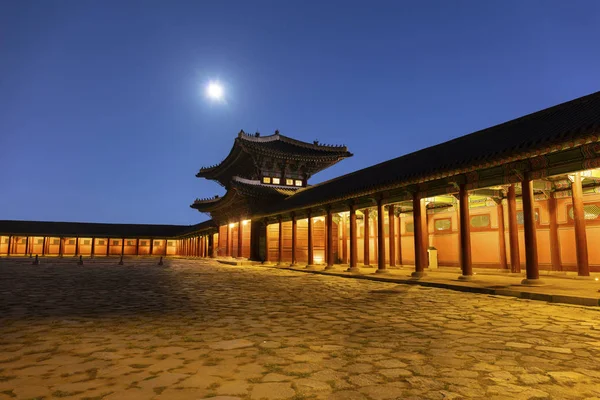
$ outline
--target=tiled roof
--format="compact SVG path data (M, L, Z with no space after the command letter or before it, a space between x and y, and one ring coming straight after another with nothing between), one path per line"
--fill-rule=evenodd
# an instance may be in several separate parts
M342 199L362 194L367 194L393 187L401 187L416 181L425 181L444 173L450 174L485 165L499 165L517 157L526 157L532 153L549 151L558 144L562 144L594 134L600 134L600 91L592 94L542 110L508 122L485 129L372 166L299 191L294 195L268 209L272 214Z
M27 221L5 220L0 220L0 233L5 235L54 236L105 237L174 237L186 234L192 232L205 229L212 227L212 221L208 221L198 224L190 226L182 225L161 225L127 224L93 223L65 222Z

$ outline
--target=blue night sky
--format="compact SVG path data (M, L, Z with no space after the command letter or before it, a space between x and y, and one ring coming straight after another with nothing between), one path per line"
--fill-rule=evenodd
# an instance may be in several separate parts
M347 1L82 1L0 1L0 219L144 223L192 224L208 218L189 207L195 198L224 193L220 185L194 177L199 167L219 163L228 153L239 129L270 135L275 129L300 140L346 145L356 155L313 177L312 184L599 90L600 1ZM225 85L227 103L219 104L205 99L204 84L216 78Z

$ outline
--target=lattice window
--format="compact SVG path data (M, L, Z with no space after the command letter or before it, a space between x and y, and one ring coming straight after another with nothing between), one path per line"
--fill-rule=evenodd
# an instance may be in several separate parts
M105 241L103 240L98 240L97 244L101 246L105 245Z
M584 205L584 216L585 220L595 220L600 219L600 205L594 204L588 204ZM572 220L574 219L574 214L573 207L570 207L568 211L569 218Z
M60 245L60 239L53 239L52 241L52 245Z
M112 243L112 245L119 245L120 243L120 241L118 240L113 240Z
M434 222L434 227L435 231L441 232L446 231L450 231L451 229L451 219L436 219Z
M128 240L127 242L127 246L134 246L135 244L136 243L132 240Z
M27 243L27 239L26 238L22 238L20 239L19 240L19 244L25 244Z
M173 241L169 241L168 243L168 247L175 247L175 242Z
M147 241L143 240L144 241L140 241L140 245L142 246L146 246L147 245Z
M9 238L4 238L2 241L2 243L7 244L9 243Z
M518 225L524 225L524 216L523 211L518 211L517 214L517 221ZM536 222L539 222L539 215L538 211L535 211L535 213L534 217Z
M83 245L89 245L91 244L91 240L87 239L88 240L83 240Z
M70 245L75 245L75 239L69 239L67 244Z
M471 227L476 228L486 228L490 226L490 215L486 214L482 215L478 215L472 216L470 217L470 221Z
M36 244L38 245L42 245L44 241L43 239L38 239L40 238L36 239Z
M414 233L414 223L412 222L406 222L405 225L405 232L408 233Z

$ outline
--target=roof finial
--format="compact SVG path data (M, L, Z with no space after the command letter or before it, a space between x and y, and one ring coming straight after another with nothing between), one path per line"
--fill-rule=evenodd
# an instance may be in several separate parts
M277 128L275 131L275 135L279 135L279 131Z
M242 137L245 133L243 129L238 133L238 137Z
M256 137L260 137L260 132L256 131L255 136Z
M317 139L313 141L314 146L315 145L319 145L319 143L318 139Z

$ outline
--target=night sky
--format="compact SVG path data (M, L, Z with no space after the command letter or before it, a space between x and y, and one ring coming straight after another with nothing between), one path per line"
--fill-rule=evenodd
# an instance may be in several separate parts
M0 219L100 222L192 224L208 218L188 207L195 199L225 192L218 184L194 177L199 168L220 162L228 153L239 130L267 135L278 129L283 134L306 141L347 145L354 156L313 177L310 183L316 183L596 91L600 90L600 1L347 1L70 1L0 1ZM210 102L204 95L204 85L217 78L225 85L226 103Z

